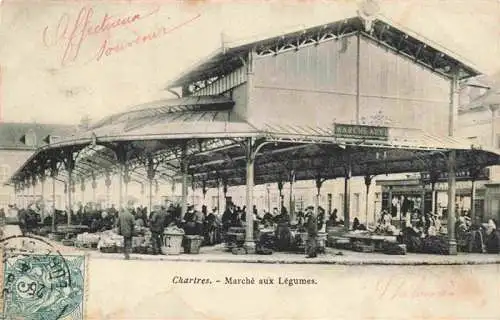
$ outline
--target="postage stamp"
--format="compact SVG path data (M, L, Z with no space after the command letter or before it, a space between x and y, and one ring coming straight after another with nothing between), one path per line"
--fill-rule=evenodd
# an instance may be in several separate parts
M39 249L34 252L22 252L9 250L2 247L2 257L0 265L1 276L0 283L1 294L0 305L0 319L28 319L33 320L66 319L77 320L85 318L85 304L86 260L84 255L70 254L62 255L59 251L52 249L48 246L43 253ZM37 239L31 241L37 242Z

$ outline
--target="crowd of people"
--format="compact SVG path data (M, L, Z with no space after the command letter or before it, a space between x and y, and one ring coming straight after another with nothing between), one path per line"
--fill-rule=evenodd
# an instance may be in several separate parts
M91 203L79 206L75 211L71 211L71 221L73 225L85 226L92 233L115 229L128 235L134 227L149 228L152 235L153 252L159 255L162 241L163 229L173 226L183 229L185 235L197 235L202 237L204 245L213 245L223 242L225 234L232 228L242 228L246 225L247 208L237 206L229 201L221 216L215 207L209 212L204 204L199 211L192 205L188 205L186 213L182 214L180 205L169 202L164 205L156 205L150 210L143 206L134 207L130 205L123 211L128 218L123 220L115 206L105 209L100 208ZM319 232L335 226L343 226L344 222L338 219L337 209L327 213L321 206L316 210L311 206L297 212L295 218L291 218L286 207L274 208L270 211L264 210L260 213L254 205L251 211L254 223L254 238L259 241L259 230L271 230L273 237L269 245L273 250L287 251L297 244L296 234L307 233L309 238L306 250L309 257L316 257L315 242L309 239L315 239ZM414 209L399 219L399 224L395 223L394 214L383 209L374 227L361 224L358 218L354 218L351 224L351 231L360 231L397 236L400 243L406 244L409 252L443 253L446 249L446 226L442 225L441 218L432 213L422 214L418 209ZM486 225L477 220L473 223L467 213L462 213L456 222L455 233L459 250L471 252L487 252L496 253L500 252L500 231L497 230L496 221L490 219ZM40 213L42 209L39 204L33 203L27 208L18 208L14 205L7 210L16 212L22 233L31 232L39 226L51 227L53 218L56 226L65 226L68 220L67 212L57 210L42 217ZM0 208L0 220L6 216L4 210Z
M394 225L393 214L383 210L374 231L391 235L397 235L400 243L406 244L408 252L432 253L441 254L448 252L448 243L447 226L441 222L443 218L432 212L422 214L419 209L414 209L400 219L400 230ZM455 224L455 236L458 250L464 252L487 253L500 253L500 231L497 230L495 219L489 219L487 223L481 223L481 219L477 216L473 222L468 211L462 211L457 218Z

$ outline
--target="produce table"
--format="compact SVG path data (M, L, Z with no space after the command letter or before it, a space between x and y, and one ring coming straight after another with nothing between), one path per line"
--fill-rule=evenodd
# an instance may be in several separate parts
M372 246L375 251L384 251L384 243L397 243L397 239L396 236L390 235L381 235L362 233L357 234L351 233L344 235L345 238L349 238L352 245L353 245L357 242L361 243L366 246Z
M237 227L231 227L225 235L226 248L229 250L233 250L234 248L238 248L243 247L245 239L245 228Z
M308 235L307 232L298 232L294 230L291 231L292 238L295 243L295 246L298 251L305 251L307 244ZM321 232L319 232L316 240L317 250L318 252L323 253L325 252L327 233Z

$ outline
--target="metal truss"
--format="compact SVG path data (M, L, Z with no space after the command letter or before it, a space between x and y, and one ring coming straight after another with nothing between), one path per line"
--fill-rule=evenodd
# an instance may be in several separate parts
M365 38L384 46L392 51L409 59L413 62L418 64L446 78L451 78L455 68L459 67L461 63L454 59L420 41L397 29L381 21L376 21L370 33L363 31L360 32ZM462 73L460 78L465 78L473 76L470 71L460 70Z
M326 25L322 28L312 31L305 30L304 32L297 34L297 33L287 36L283 36L275 39L273 42L259 45L256 48L256 52L257 56L263 57L272 55L276 55L293 50L297 51L298 50L309 46L318 45L321 43L346 37L356 34L358 30L358 26L353 24L348 19L339 23L329 25Z

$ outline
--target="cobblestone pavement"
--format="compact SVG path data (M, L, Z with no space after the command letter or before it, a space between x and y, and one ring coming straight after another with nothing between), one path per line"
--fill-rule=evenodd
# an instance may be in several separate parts
M271 255L260 255L256 254L244 255L235 255L230 252L226 252L221 245L213 247L202 247L199 254L159 255L132 254L131 259L168 261L201 262L249 263L288 264L328 264L351 265L451 265L500 264L500 255L478 254L468 254L462 253L455 256L420 254L416 254L410 253L406 255L388 255L380 253L365 253L327 248L326 253L312 259L306 258L304 254L276 252ZM103 253L95 251L89 251L90 257L98 259L120 259L124 256L120 254Z
M365 253L327 248L326 253L318 255L317 258L310 259L306 258L304 254L299 253L275 252L271 255L246 254L240 255L236 255L226 251L222 245L208 247L202 247L199 254L160 255L132 254L130 259L139 260L164 261L238 263L294 264L327 264L350 265L466 265L489 264L500 264L500 254L480 254L460 253L454 256L409 253L405 255L388 255L380 253ZM122 259L124 255L116 253L102 253L94 249L83 249L65 246L60 243L43 238L53 244L54 248L62 252L86 252L91 258L100 259ZM5 229L5 236L20 235L20 230L16 229Z

